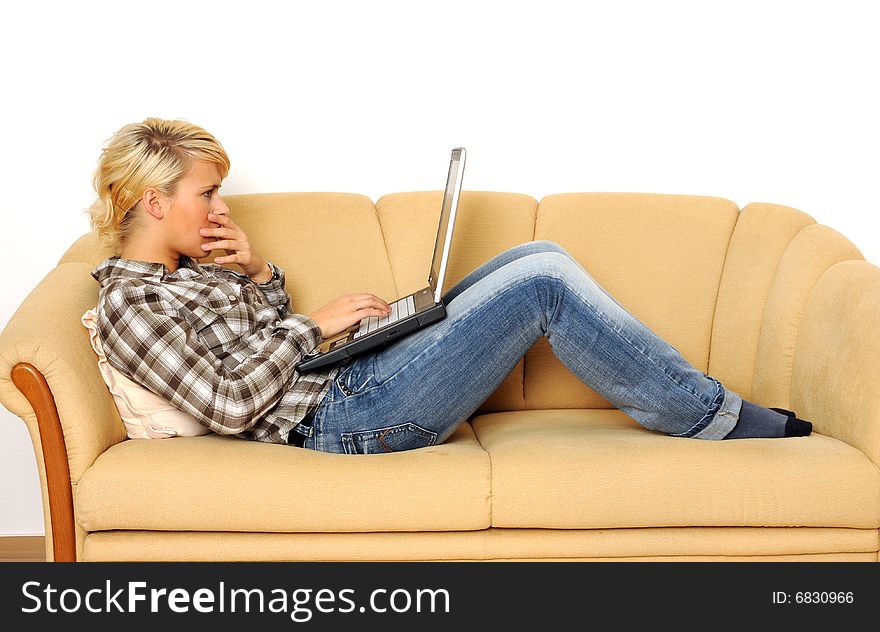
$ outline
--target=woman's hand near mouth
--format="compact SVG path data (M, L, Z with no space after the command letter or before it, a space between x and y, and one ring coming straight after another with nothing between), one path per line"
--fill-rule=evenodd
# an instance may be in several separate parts
M214 262L219 264L232 263L238 264L249 277L256 282L263 282L271 278L271 269L266 260L253 249L245 232L236 224L232 220L229 215L210 213L206 218L218 227L200 229L200 234L204 237L213 237L214 241L207 241L202 244L202 249L207 253L216 249L223 249L227 256L215 257ZM258 275L266 278L254 279Z

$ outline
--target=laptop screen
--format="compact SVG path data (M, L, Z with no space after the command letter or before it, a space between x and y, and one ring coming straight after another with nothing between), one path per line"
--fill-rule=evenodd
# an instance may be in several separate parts
M446 271L448 256L451 245L454 218L457 208L463 173L465 154L464 148L457 148L452 150L446 186L443 198L433 257L428 282L434 295L435 302L439 302Z

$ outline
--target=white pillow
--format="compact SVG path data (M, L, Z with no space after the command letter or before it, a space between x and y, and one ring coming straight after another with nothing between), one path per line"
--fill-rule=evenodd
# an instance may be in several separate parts
M96 307L87 311L82 317L82 322L89 331L91 345L98 358L98 365L104 380L110 391L123 421L129 438L154 439L181 436L196 436L211 433L209 429L202 425L191 415L174 407L170 402L130 379L110 365L105 356L97 330L96 315Z

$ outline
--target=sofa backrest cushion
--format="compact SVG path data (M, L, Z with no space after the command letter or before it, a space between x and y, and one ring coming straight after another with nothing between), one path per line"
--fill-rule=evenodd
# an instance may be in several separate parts
M710 369L725 376L724 384L750 401L755 401L751 392L760 333L767 299L780 258L791 240L801 229L815 221L810 216L794 209L777 205L754 203L745 207L740 213L729 244L717 302L711 353ZM782 403L763 402L767 406L786 406Z
M754 400L769 405L778 405L786 409L798 410L792 399L792 376L798 338L807 304L817 284L829 269L844 261L864 261L863 254L850 240L836 230L822 224L812 223L800 230L788 244L779 261L765 301L764 315L759 337L751 387L746 390Z
M719 197L659 194L621 193L565 193L545 196L539 203L534 238L555 241L576 258L581 265L633 315L676 349L694 366L704 371L708 367L713 317L727 247L739 210L734 202ZM526 355L524 392L527 408L603 408L612 406L603 397L579 381L555 356L546 338L542 338Z
M717 303L712 342L710 369L725 377L725 384L745 398L765 405L793 409L791 397L793 359L804 307L814 287L825 271L840 261L864 259L858 248L837 231L817 223L810 215L789 206L757 202L748 204L741 211L729 245Z

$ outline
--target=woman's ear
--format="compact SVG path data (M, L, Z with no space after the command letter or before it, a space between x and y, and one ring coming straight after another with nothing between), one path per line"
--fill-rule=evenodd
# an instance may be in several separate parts
M149 187L145 189L140 201L146 212L152 216L159 220L163 219L166 209L162 208L161 194L155 187Z

